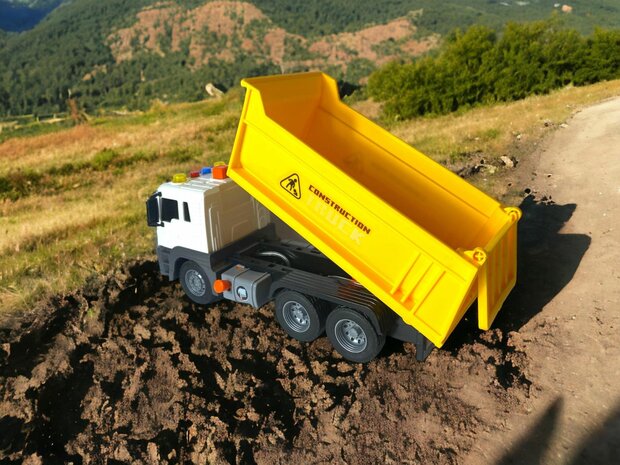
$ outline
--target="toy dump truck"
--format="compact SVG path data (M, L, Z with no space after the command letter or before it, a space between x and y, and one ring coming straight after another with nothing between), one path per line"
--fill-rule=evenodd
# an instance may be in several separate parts
M334 80L320 72L246 79L241 84L248 89L229 165L212 166L187 175L176 175L172 182L163 184L147 202L148 225L157 227L157 252L161 272L172 280L179 279L189 299L204 305L222 298L259 307L275 299L275 317L285 332L301 341L313 341L325 332L336 350L349 361L366 362L377 356L388 336L416 344L416 357L423 361L434 347L441 347L473 302L478 299L478 327L488 329L515 282L518 208L507 208L342 103ZM272 224L270 211L305 240L281 239Z

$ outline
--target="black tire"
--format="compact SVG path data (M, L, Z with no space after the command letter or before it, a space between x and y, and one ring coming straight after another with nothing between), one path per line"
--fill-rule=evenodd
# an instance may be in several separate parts
M329 314L326 323L326 328L327 336L334 348L346 359L353 362L364 363L374 359L379 353L383 347L386 339L385 335L379 335L373 325L361 313L346 307L338 307Z
M321 336L324 332L325 326L325 322L328 311L326 304L322 301L313 297L307 296L298 292L289 290L285 290L277 294L275 301L275 308L276 318L279 324L286 333L295 339L304 342L310 342Z
M179 274L179 280L188 298L194 302L200 304L206 304L215 300L215 297L212 291L210 282L205 272L199 265L192 261L186 261L181 266Z

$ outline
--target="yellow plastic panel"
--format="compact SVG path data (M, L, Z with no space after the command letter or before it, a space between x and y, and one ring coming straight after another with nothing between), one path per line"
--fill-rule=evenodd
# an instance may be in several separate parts
M504 210L507 215L497 215L497 220L503 223L500 230L486 247L487 253L486 260L480 272L478 298L478 322L481 329L488 330L509 293L516 283L517 265L517 223L521 216L520 210L516 208L508 208Z
M443 344L473 299L472 293L481 265L463 252L492 243L502 226L496 217L507 216L498 203L342 103L338 96L336 82L322 73L301 74L247 79L242 84L248 89L228 172L234 180L403 318L438 346Z

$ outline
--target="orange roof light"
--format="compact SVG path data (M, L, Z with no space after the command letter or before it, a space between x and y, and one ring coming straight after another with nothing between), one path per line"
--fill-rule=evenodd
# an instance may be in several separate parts
M227 165L218 165L213 167L212 171L212 175L213 179L218 179L222 180L227 178L228 177L227 172Z

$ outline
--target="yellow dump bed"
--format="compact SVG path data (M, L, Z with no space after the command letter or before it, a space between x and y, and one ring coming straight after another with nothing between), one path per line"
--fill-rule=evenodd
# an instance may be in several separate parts
M521 213L515 208L506 208L465 181L342 103L334 80L321 72L245 79L242 84L248 90L229 166L230 177L359 282L438 347L444 343L469 306L478 297L479 327L488 329L516 280L516 225Z

